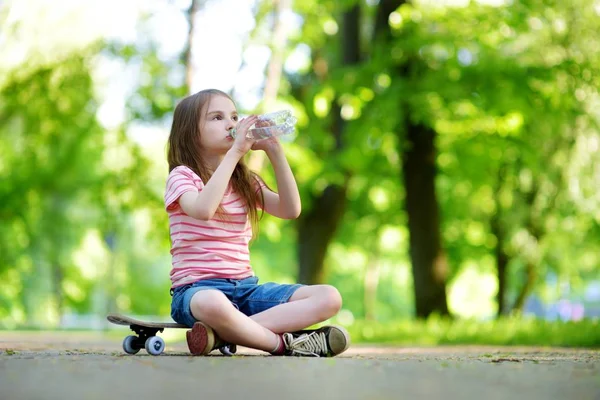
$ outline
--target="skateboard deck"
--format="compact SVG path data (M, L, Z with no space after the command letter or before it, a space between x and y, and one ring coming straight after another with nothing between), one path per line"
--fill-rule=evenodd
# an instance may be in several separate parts
M108 321L114 324L128 326L135 326L149 328L156 328L161 331L166 328L190 328L185 325L174 323L162 322L151 322L138 320L121 314L111 313L106 316Z
M148 353L152 355L159 355L165 350L165 343L163 339L156 334L162 332L166 329L190 329L188 326L172 322L162 322L144 321L120 314L116 313L108 313L107 320L112 323L118 325L128 326L137 335L129 335L123 341L123 350L128 354L136 354L141 349L145 348ZM236 351L235 345L227 345L218 349L223 355L232 356Z

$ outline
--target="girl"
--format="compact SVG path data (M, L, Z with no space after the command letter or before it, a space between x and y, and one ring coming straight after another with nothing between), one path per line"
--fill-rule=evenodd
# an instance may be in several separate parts
M213 89L201 91L182 100L175 109L168 145L169 174L166 186L165 203L170 225L172 264L171 276L172 319L193 328L186 333L190 353L203 356L226 342L262 350L277 355L336 356L349 347L349 334L341 327L327 326L314 330L300 330L326 320L337 314L342 302L339 292L333 286L265 283L260 285L250 265L248 245L258 229L258 209L280 218L291 219L299 217L301 204L296 183L280 142L275 137L258 141L246 138L246 132L259 121L254 115L239 121L235 103L226 93ZM258 176L247 169L241 158L250 150L264 150L274 169L279 193L272 192ZM235 140L228 133L235 126L237 133Z

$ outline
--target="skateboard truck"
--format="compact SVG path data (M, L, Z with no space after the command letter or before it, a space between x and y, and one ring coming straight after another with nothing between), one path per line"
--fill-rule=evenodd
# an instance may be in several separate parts
M138 336L131 335L126 337L123 342L123 350L129 354L136 354L141 349L145 348L148 353L152 355L160 355L163 351L165 347L165 342L161 337L155 336L159 332L163 333L164 328L143 327L135 324L131 324L130 329L135 332Z
M164 330L164 328L152 328L144 327L132 324L129 328L133 331L138 335L133 341L134 346L140 349L144 348L148 339L154 337L159 338L156 336L158 332L162 333ZM159 347L153 346L157 349Z

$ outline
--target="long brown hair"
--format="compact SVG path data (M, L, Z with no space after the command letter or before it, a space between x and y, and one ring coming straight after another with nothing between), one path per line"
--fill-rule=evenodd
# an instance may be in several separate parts
M167 158L170 172L178 166L187 166L199 176L206 185L212 174L205 164L200 154L200 140L201 130L199 125L201 113L206 114L210 100L214 95L223 96L235 103L228 94L216 89L206 89L185 98L179 102L174 111L173 120L168 142ZM253 233L253 238L257 237L259 217L256 204L264 205L264 200L261 189L257 194L255 184L261 181L258 175L249 170L241 158L233 172L230 182L232 190L238 194L245 203ZM216 213L223 214L223 209L220 205Z

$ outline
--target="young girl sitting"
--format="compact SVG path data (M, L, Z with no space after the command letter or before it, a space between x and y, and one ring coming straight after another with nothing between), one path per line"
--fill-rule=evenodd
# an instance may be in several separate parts
M248 130L259 121L255 115L239 121L235 103L226 93L211 88L186 97L176 107L168 143L169 174L166 185L165 203L170 225L172 264L171 274L172 319L191 328L186 334L190 353L203 356L226 342L261 350L277 355L336 356L349 347L349 334L340 326L325 326L315 330L302 330L307 327L329 319L338 313L343 302L338 290L328 285L314 285L259 283L250 265L249 242L255 236L258 226L258 209L280 218L289 219L297 218L302 210L298 188L280 142L276 137L256 141L246 137ZM241 158L250 150L264 150L275 172L278 193L271 191L256 174L249 171ZM237 133L234 140L229 133L234 127Z

